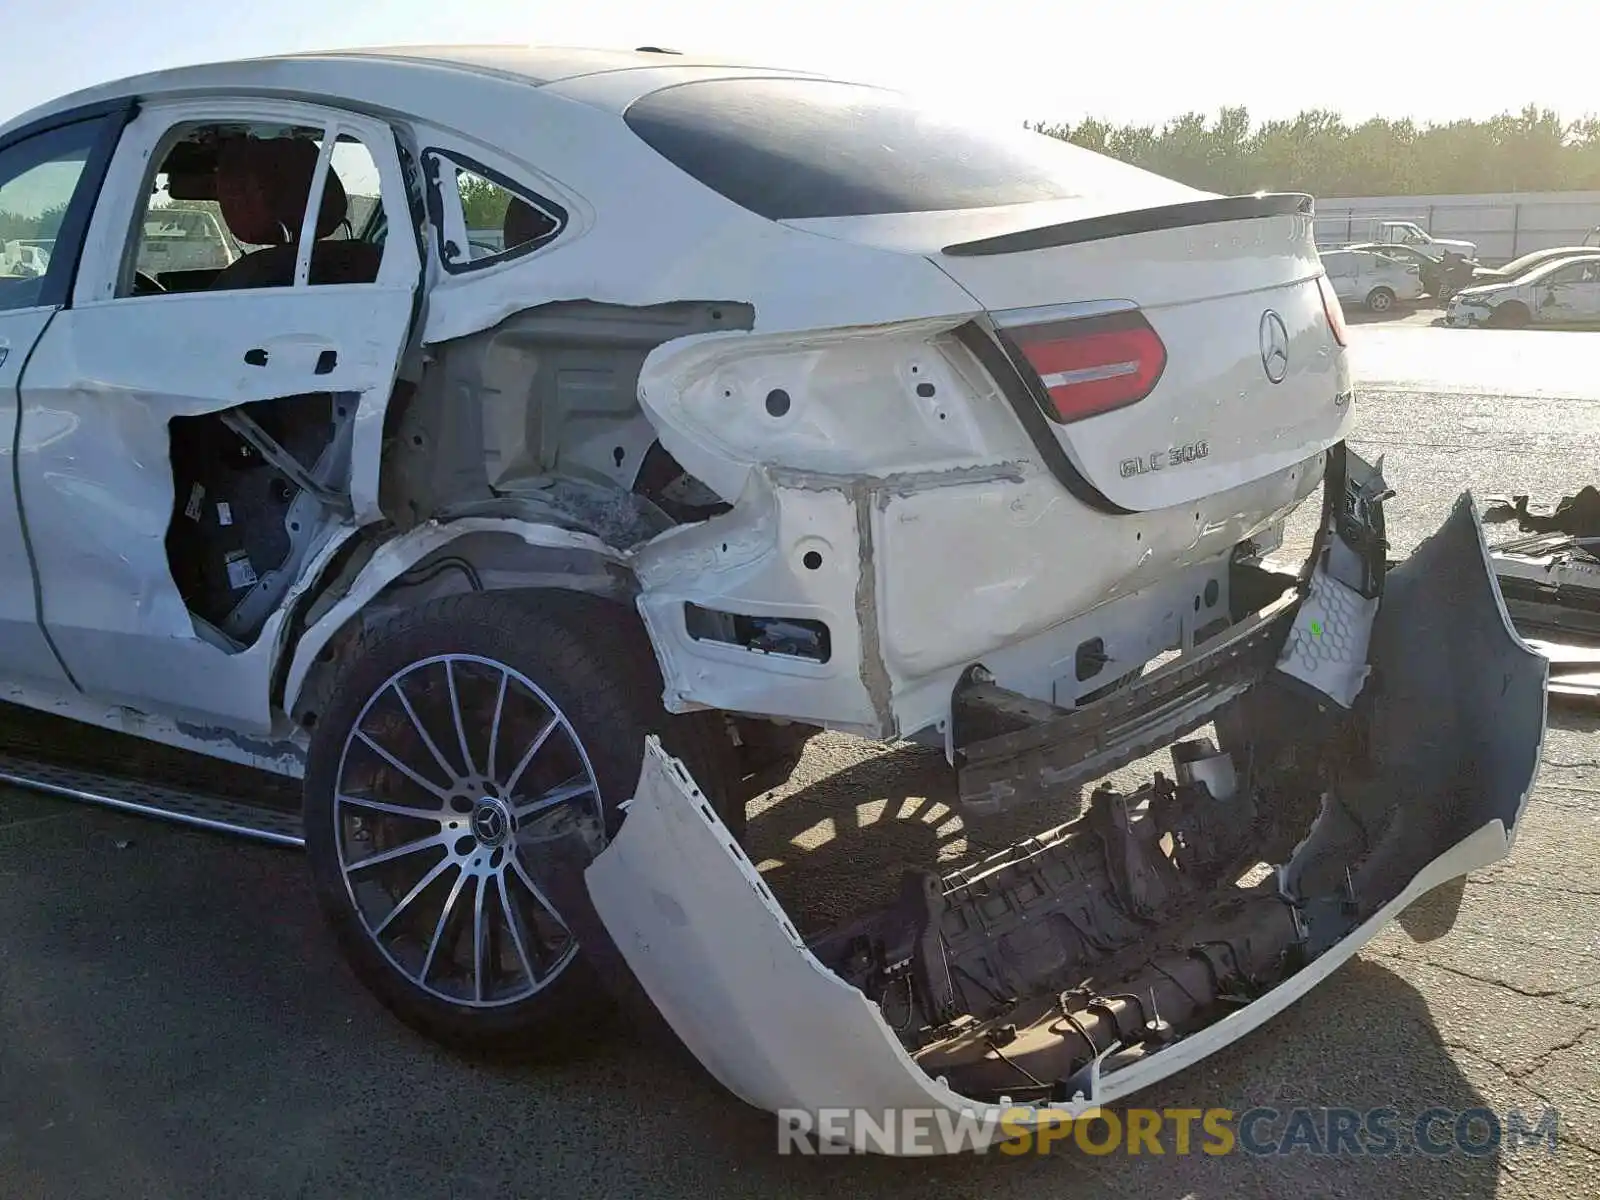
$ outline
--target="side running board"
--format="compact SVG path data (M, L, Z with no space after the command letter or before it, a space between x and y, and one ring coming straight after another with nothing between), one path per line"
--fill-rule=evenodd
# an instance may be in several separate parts
M299 813L245 804L185 790L68 766L54 765L8 754L0 754L0 782L56 796L281 846L300 848L305 844Z

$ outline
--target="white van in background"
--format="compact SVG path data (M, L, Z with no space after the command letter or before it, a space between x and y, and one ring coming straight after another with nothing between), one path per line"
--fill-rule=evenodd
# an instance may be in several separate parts
M1434 237L1413 221L1354 216L1336 217L1316 218L1314 228L1314 237L1318 246L1340 247L1358 243L1389 243L1409 246L1441 263L1452 256L1469 260L1476 259L1477 245L1470 241Z

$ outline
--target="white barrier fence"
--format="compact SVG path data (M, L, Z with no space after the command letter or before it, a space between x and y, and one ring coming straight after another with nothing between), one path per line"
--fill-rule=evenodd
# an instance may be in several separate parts
M1435 237L1467 240L1477 244L1479 260L1487 264L1502 263L1532 251L1568 245L1579 245L1600 223L1600 192L1570 192L1562 193L1508 193L1475 195L1403 196L1347 198L1316 198L1316 238L1321 241L1371 241L1370 231L1375 220L1413 221Z

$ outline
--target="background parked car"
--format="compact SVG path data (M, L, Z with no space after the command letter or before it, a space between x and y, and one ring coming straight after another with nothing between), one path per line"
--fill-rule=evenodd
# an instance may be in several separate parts
M1547 248L1525 254L1499 267L1475 267L1472 271L1472 284L1485 284L1511 281L1526 275L1537 268L1556 261L1587 256L1595 253L1600 246L1587 245Z
M1352 246L1344 249L1363 250L1383 255L1404 264L1415 265L1419 270L1425 292L1441 303L1445 301L1455 292L1472 283L1475 269L1470 262L1452 255L1448 262L1439 262L1415 247L1391 243L1371 243Z
M192 207L152 206L144 217L144 237L140 241L136 269L150 276L159 277L175 271L220 271L241 257L237 244L224 230L219 211L197 204Z
M1518 328L1533 325L1563 325L1600 323L1600 252L1591 252L1585 256L1550 262L1513 280L1467 288L1451 299L1445 321L1452 326L1488 326Z
M1320 256L1336 294L1342 302L1360 303L1374 313L1388 312L1397 301L1413 301L1421 297L1425 290L1419 267L1369 250L1343 249L1323 252Z

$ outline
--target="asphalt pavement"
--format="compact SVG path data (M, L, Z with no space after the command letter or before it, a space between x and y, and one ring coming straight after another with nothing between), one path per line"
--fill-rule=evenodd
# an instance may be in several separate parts
M639 1196L696 1200L724 1197L1048 1198L1137 1196L1154 1200L1237 1197L1600 1198L1600 716L1552 710L1541 778L1510 860L1470 877L1454 931L1421 944L1394 927L1278 1019L1135 1101L1150 1108L1391 1108L1404 1124L1429 1109L1558 1112L1558 1144L1470 1155L1165 1154L918 1160L778 1157L773 1122L730 1097L676 1047L622 1031L585 1057L517 1067L460 1061L395 1023L346 972L312 905L300 856L10 791L0 791L0 1198ZM1597 480L1600 334L1443 330L1416 318L1356 328L1351 352L1362 382L1354 444L1368 459L1382 453L1397 496L1389 505L1390 535L1403 553L1440 523L1460 490L1558 495ZM832 735L816 739L790 783L751 806L752 855L792 914L815 925L893 887L902 864L962 859L981 848L949 810L949 778L935 752L887 749Z

